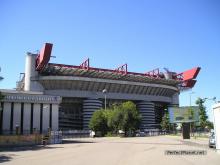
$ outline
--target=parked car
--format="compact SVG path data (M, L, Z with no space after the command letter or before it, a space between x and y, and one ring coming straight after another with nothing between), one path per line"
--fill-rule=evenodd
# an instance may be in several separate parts
M142 137L146 136L146 133L144 132L138 131L140 132L137 132L135 136L138 137Z
M215 148L216 147L215 136L214 132L211 132L210 136L209 137L209 147L211 148Z

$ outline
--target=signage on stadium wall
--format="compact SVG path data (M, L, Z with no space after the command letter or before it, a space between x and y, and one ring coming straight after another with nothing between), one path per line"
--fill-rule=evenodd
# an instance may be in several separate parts
M60 103L61 101L61 97L59 96L51 96L43 95L39 96L27 95L6 95L4 99L4 101L9 101L24 102L33 102L48 103Z
M197 122L199 119L199 108L196 106L191 106L186 107L168 107L169 117L170 123L182 123L193 122Z

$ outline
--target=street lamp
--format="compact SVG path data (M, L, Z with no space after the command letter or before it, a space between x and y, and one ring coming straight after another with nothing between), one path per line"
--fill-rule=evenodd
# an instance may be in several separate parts
M191 92L190 94L189 92L190 98L190 108L191 106L191 95L194 94L195 94L195 92Z
M190 110L192 105L191 104L191 95L196 93L192 91L192 92L189 93L190 97ZM190 131L193 135L192 123L189 123Z
M201 99L205 101L206 100L211 100L215 102L216 104L217 102L216 97L212 97L214 98L205 98Z
M206 100L210 100L215 102L213 103L217 103L216 97L210 98L206 98L208 97L201 99L205 102ZM212 110L211 112L213 117L213 121L215 119L214 115L214 111ZM215 121L214 122L215 124Z
M106 97L107 89L103 89L102 93L103 92L105 96L105 111L106 109Z

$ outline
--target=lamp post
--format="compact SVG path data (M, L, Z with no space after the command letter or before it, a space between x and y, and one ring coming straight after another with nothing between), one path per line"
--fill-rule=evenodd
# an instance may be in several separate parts
M205 101L206 100L211 100L215 102L216 104L217 102L216 97L212 97L214 98L205 98L201 99Z
M206 100L214 101L215 105L217 102L216 97L210 98L204 97L206 98L202 98L203 103L205 103ZM214 122L215 124L215 121L214 108L211 112L211 114L213 118L213 124L215 130ZM206 112L207 114L207 111Z
M206 98L208 97L201 99L205 102L207 100L214 101L215 105L217 102L216 97L210 98ZM212 110L211 112L213 116L213 120L214 118L214 114Z
M194 94L195 94L195 92L191 92L190 94L189 92L190 98L190 108L191 106L191 95Z
M107 89L103 89L102 93L103 92L105 96L105 111L106 109L106 97Z
M193 135L193 122L190 122L189 125L190 129L189 127L190 130L189 130L192 135ZM192 112L191 106L192 106L191 102L191 98L192 94L194 94L196 93L192 91L192 92L189 93L190 99L190 109Z

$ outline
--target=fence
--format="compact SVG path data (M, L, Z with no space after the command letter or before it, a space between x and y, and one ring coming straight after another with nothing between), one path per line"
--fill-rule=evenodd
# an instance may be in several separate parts
M15 146L21 146L32 145L36 145L41 144L42 136L43 135L39 134L35 133L37 134L23 135L0 135L0 146L6 147Z
M170 133L168 132L163 130L157 129L146 129L140 132L138 132L137 131L136 136L143 136L141 137L146 136L153 136L166 135Z
M65 130L60 132L62 132L62 137L63 139L70 138L83 138L91 136L90 135L90 131L88 130Z
M23 131L22 134L18 130L16 131L4 130L0 136L0 146L22 146L27 145L52 144L57 144L62 143L62 139L75 138L82 138L89 137L90 133L90 131L88 130L75 130L55 131L50 131L48 128L48 131L44 131L41 135L40 132L36 130L34 130L33 134L30 134L30 131Z
M31 132L30 130L25 130L21 132L19 131L21 130L18 129L14 130L2 130L1 134L0 135L0 146L7 147L14 146L18 146L37 145L42 144L46 141L49 145L49 143L60 143L61 140L56 140L61 136L57 136L57 133L53 133L55 132L51 131L48 129L48 131L42 131L42 133L41 134L39 130L34 129L32 133ZM52 140L49 139L53 138L52 139ZM52 133L52 137L51 135Z
M195 137L201 137L208 138L210 135L210 130L191 130L190 132L190 136L193 137L197 138ZM179 136L182 136L182 130L177 130L173 131L168 131L167 134Z
M150 131L145 131L146 136L156 136L170 134L166 131L160 130L148 130Z

